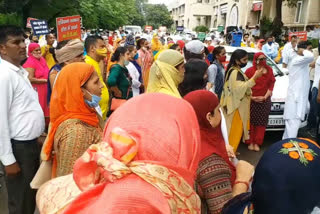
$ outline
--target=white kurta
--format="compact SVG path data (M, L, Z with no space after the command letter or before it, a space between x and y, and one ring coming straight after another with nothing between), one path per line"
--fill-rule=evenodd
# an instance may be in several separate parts
M129 62L129 64L125 67L127 68L132 79L132 87L133 97L138 96L140 94L140 90L141 82L139 81L140 75L138 70L133 63Z
M284 117L285 120L293 119L297 119L304 120L306 112L309 92L310 85L309 74L309 65L314 59L313 53L307 50L303 51L304 56L297 55L297 56L293 58L288 68L289 74L289 85L285 104Z

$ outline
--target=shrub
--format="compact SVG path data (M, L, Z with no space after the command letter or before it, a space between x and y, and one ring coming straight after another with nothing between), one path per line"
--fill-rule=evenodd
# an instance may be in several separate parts
M209 28L205 26L197 26L194 30L197 32L209 32Z

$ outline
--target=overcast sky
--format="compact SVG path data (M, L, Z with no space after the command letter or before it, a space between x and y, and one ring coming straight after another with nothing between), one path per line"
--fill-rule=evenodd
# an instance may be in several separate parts
M149 3L155 4L159 4L163 3L167 5L169 4L174 0L149 0Z

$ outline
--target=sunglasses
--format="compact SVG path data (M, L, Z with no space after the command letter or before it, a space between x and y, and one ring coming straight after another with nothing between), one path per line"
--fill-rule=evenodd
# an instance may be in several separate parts
M266 60L266 58L258 58L257 61L262 61Z

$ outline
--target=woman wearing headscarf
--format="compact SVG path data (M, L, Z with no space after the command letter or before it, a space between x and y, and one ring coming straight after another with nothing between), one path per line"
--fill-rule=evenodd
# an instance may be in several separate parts
M153 52L153 56L155 56L163 47L162 43L161 42L159 39L158 35L155 33L153 36L151 43L151 48Z
M142 213L200 213L200 200L193 189L195 175L198 164L200 137L196 116L193 109L186 101L162 94L146 94L131 99L115 111L106 125L103 141L97 145L92 145L82 157L75 164L73 174L53 180L43 185L38 192L37 199L37 204L41 213L55 213L62 212L66 214L73 213L81 214L88 213L96 214L101 213L125 213L129 214Z
M262 50L263 45L265 44L265 40L263 39L262 39L258 40L258 42L256 48L257 49Z
M45 117L49 117L49 107L47 103L47 92L48 94L47 84L49 72L49 69L47 65L46 61L42 56L40 46L38 43L31 43L28 48L28 57L27 61L23 64L23 67L28 71L29 75L28 77L32 85L37 92L38 94L39 102L42 108Z
M229 159L221 130L221 118L219 101L216 95L211 92L204 90L197 90L188 94L183 98L186 100L192 105L196 113L199 122L201 138L200 161L197 172L196 189L202 200L202 213L220 214L223 207L232 197L247 191L246 184L250 182L254 167L248 163L243 161L238 162L237 169Z
M144 38L142 38L138 40L137 44L137 48L139 56L139 59L141 63L142 73L142 77L144 86L146 87L148 86L149 78L149 73L153 62L153 58L152 51L149 46L149 42Z
M183 53L183 51L185 46L185 42L182 40L178 40L177 43L179 45L181 53Z
M169 49L162 52L154 63L151 68L150 75L149 83L147 89L147 93L153 93L158 92L163 93L180 98L182 98L178 90L179 84L183 81L185 69L184 68L184 59L182 55L178 52L174 50Z
M51 95L54 83L55 83L56 78L63 67L71 63L78 62L84 62L85 59L84 54L84 46L80 39L75 39L73 40L68 40L60 42L59 42L55 51L54 57L58 63L52 67L49 74L48 83L48 104L50 101Z
M315 214L320 212L320 199L319 195L320 189L320 148L316 143L306 139L293 139L280 141L274 144L264 153L257 166L255 172L252 185L252 193L246 193L238 196L231 200L223 209L223 214L269 214L273 213L308 214Z
M246 76L241 69L247 66L248 59L248 55L246 51L241 49L237 49L232 55L230 61L228 65L226 74L225 76L224 89L222 93L220 103L224 114L226 119L230 145L233 147L235 152L236 152L242 137L243 141L244 141L249 139L250 115L250 107L251 95L252 93L251 88L256 84L255 82L258 78L262 76L263 74L261 69L257 70L251 79Z
M250 139L245 143L249 144L248 149L251 150L260 151L260 146L262 145L264 138L266 127L268 124L269 113L270 113L272 103L271 102L271 97L275 82L275 78L271 67L267 65L267 59L264 53L260 52L254 55L253 66L246 71L245 74L248 78L252 78L257 70L261 69L263 70L263 74L260 78L256 79L256 83L252 90L251 104L250 111Z
M61 71L53 89L50 105L50 124L49 133L42 149L41 158L44 162L53 159L52 177L61 176L68 174L72 172L72 168L75 162L91 144L100 142L102 130L99 126L99 120L95 108L99 109L99 104L101 93L102 85L97 74L92 66L85 63L73 63L64 67Z

